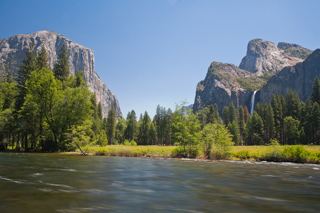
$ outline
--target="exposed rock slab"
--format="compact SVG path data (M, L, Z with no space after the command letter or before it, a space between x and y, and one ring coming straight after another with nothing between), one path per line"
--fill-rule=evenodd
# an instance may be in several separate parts
M255 78L254 74L247 71L243 70L232 64L227 64L215 62L212 62L209 68L206 76L204 80L199 82L197 86L196 95L194 104L193 108L194 112L199 110L206 106L213 104L217 104L220 114L225 106L229 105L232 101L236 107L247 105L249 108L251 96L253 91L244 89L239 83L238 79L250 79Z
M274 43L260 39L254 39L249 42L247 48L247 53L240 63L239 68L243 69L256 74L256 75L260 76L268 74L274 74L278 72L287 66L293 66L298 63L304 61L301 58L295 57L291 54L287 54L284 49L278 48ZM279 44L281 48L286 45Z
M263 103L268 103L271 101L272 95L277 93L285 97L289 89L295 90L298 93L300 100L305 101L309 98L312 92L313 83L316 76L320 77L320 49L316 49L311 55L310 54L304 62L296 64L295 66L283 68L279 73L270 78L266 85L262 87L260 91L257 94L259 100Z
M52 68L57 60L57 56L63 44L66 45L69 55L69 69L72 75L75 75L79 71L84 71L84 78L90 90L95 93L97 102L101 102L104 116L107 116L108 110L114 105L117 117L122 116L121 110L118 101L116 97L101 80L94 69L94 51L81 45L76 43L69 39L57 33L49 31L40 31L32 34L21 34L0 40L0 58L5 59L10 54L12 54L13 58L17 63L17 68L21 63L21 59L23 59L27 50L32 42L34 43L36 51L37 52L41 50L42 45L44 45L48 54L50 67Z

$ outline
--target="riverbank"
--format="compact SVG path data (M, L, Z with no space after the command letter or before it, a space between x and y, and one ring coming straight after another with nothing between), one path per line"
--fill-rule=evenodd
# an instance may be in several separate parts
M305 163L309 163L320 164L320 146L309 146L293 145L291 146L233 146L228 156L228 160L236 160L259 161L286 162ZM135 146L113 145L109 145L105 147L91 146L83 149L90 155L109 156L132 157L142 157L165 158L181 158L181 153L178 152L177 146ZM207 159L202 155L200 154L196 156L191 156L191 158L198 159Z

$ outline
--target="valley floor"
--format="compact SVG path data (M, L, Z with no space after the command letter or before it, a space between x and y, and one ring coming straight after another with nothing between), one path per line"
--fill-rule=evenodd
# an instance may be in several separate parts
M285 162L308 163L320 163L320 146L312 145L314 146L300 145L293 145L291 146L233 146L230 151L228 159L231 160L264 161ZM176 154L175 150L178 146L135 146L113 145L109 145L104 147L92 146L82 149L91 155L115 156L130 157L143 157L166 158L181 158L182 155ZM199 155L193 158L200 159L205 159L203 155ZM80 150L76 150L77 154Z

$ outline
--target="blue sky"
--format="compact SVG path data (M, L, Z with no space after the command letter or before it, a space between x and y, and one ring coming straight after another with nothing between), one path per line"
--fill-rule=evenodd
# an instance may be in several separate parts
M212 61L232 63L238 66L241 60L245 56L247 44L251 39L260 38L270 41L276 44L281 41L298 44L312 50L320 47L320 29L319 25L320 15L320 1L314 0L295 1L277 0L260 1L254 0L127 0L94 0L38 1L0 0L1 11L0 16L1 23L0 38L5 38L17 34L32 33L42 30L49 30L57 32L82 45L92 49L95 53L95 70L108 87L118 98L123 115L134 109L138 116L146 111L153 117L158 104L165 107L174 109L176 103L186 100L191 104L194 100L197 83L205 77L207 69Z

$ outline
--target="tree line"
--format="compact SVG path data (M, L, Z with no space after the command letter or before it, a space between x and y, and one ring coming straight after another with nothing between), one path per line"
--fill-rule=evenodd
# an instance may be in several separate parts
M77 147L81 149L82 145L91 144L103 146L108 144L143 145L181 145L185 153L200 150L205 155L212 155L214 149L224 149L225 145L264 145L276 141L282 144L318 144L320 139L320 82L317 76L314 81L313 90L310 98L305 102L300 101L298 94L290 89L285 98L277 94L273 95L270 104L257 103L254 112L251 116L246 106L236 109L232 102L223 108L221 117L216 104L206 107L195 113L185 107L186 102L176 106L174 111L158 105L153 119L146 112L138 118L134 110L128 112L126 119L121 117L117 118L115 109L112 104L107 116L103 115L101 103L96 104L96 97L88 88L83 78L83 72L78 71L75 76L70 75L68 61L68 52L64 44L61 49L52 71L49 66L47 53L44 46L37 54L32 43L18 69L17 77L12 72L15 63L9 53L6 61L0 65L0 149L11 149L31 151L42 151L73 150Z
M44 46L36 53L34 44L31 44L27 50L25 58L21 61L21 65L17 69L17 74L13 75L14 65L12 58L12 54L8 54L7 60L1 62L0 71L0 149L5 150L9 148L13 150L36 151L43 151L72 150L78 147L85 143L107 144L107 137L106 132L108 125L103 125L103 119L101 102L97 104L95 96L88 88L83 78L83 71L78 71L75 76L70 75L68 61L68 52L66 46L63 44L52 71L49 66L47 51Z

